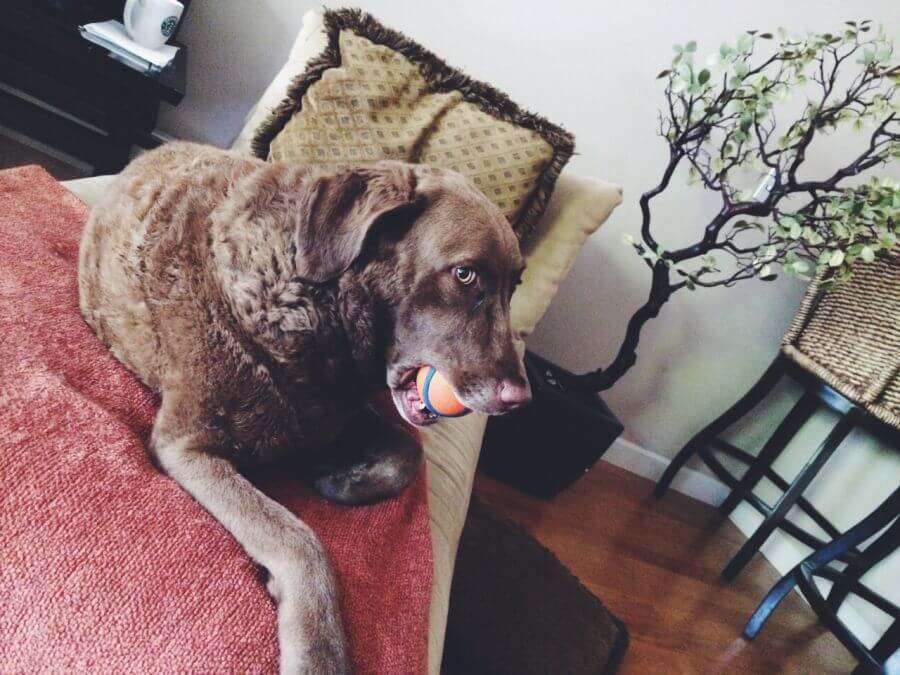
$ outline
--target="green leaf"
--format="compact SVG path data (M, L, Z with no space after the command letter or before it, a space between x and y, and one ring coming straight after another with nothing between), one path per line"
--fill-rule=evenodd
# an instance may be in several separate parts
M696 41L690 40L684 47L684 51L689 52L695 52L697 48L697 44Z
M802 233L802 227L799 222L794 221L790 228L789 234L792 239L799 239Z
M831 267L840 267L844 261L845 257L845 253L840 250L835 250L832 254L828 261L828 265Z
M870 263L875 259L875 251L869 246L865 246L860 253L860 256L865 262Z
M710 70L704 69L699 72L698 79L699 84L703 85L710 80Z
M724 115L731 115L735 113L742 112L745 110L745 105L742 99L732 98L726 105L723 110ZM739 83L736 85L739 86Z
M761 267L758 274L760 279L764 281L771 281L776 278L776 274L772 272L771 265L767 264Z
M815 246L821 245L824 242L824 238L817 232L813 229L809 227L805 227L803 230L803 238L812 245Z
M661 79L670 75L672 71L669 69L668 69L661 71L656 77L656 79Z
M745 133L749 131L750 127L752 126L753 118L751 114L746 112L741 115L739 125L740 130Z

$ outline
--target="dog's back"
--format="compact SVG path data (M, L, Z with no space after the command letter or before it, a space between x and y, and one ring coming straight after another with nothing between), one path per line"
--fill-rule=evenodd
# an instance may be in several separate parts
M82 237L79 264L79 287L81 311L87 322L118 358L153 389L159 389L161 373L158 337L148 302L173 298L177 294L182 271L177 260L189 254L191 239L232 183L260 162L197 144L173 143L138 158L121 173L103 199L94 207Z

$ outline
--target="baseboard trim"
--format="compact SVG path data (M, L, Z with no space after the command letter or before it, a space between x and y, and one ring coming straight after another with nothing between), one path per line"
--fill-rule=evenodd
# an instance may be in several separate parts
M620 438L614 442L603 456L602 460L655 482L660 478L671 460L628 440ZM723 502L728 493L727 487L712 476L691 467L683 467L672 482L670 489L716 507ZM759 550L780 574L785 574L808 554L809 550L790 537L776 530ZM853 607L852 599L841 607L840 618L865 644L873 644L881 634ZM762 522L762 515L747 503L741 503L729 517L745 536L749 537Z
M614 465L653 481L657 481L662 475L671 460L624 438L617 438L601 459ZM671 485L671 489L699 500L705 503L717 506L724 500L728 493L727 488L714 478L701 471L685 466L676 476Z

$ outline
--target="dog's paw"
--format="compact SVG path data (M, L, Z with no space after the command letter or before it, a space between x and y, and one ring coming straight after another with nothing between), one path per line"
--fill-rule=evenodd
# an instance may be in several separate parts
M278 627L280 651L280 672L284 675L304 674L325 675L342 675L351 672L350 649L341 618L339 596L335 580L322 550L299 559L286 570L282 569L270 578L267 586L278 606Z
M332 473L320 476L314 480L313 486L320 495L333 502L346 505L356 505L374 502L381 498L383 493L388 492L378 479L378 474L383 472L376 470L367 462L341 470L336 470Z
M410 481L418 470L418 464L402 457L385 457L375 461L367 461L346 469L316 478L313 483L315 490L328 500L345 505L366 505L390 498L400 493Z

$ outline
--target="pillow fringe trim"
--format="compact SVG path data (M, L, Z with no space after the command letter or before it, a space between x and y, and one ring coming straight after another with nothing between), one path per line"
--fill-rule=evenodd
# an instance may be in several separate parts
M539 116L522 109L505 94L485 83L473 79L464 73L449 66L434 54L401 33L384 26L370 15L358 9L325 10L324 21L328 42L322 54L309 62L305 70L291 82L285 99L272 110L256 131L251 143L252 152L258 157L266 160L272 142L294 114L302 108L302 98L310 87L320 80L326 70L340 66L339 34L344 29L400 53L416 65L431 89L437 92L459 91L463 98L498 119L537 132L553 149L553 156L547 167L539 174L534 190L520 211L513 226L520 240L525 240L532 234L536 223L546 207L560 173L574 152L574 137L571 133Z

